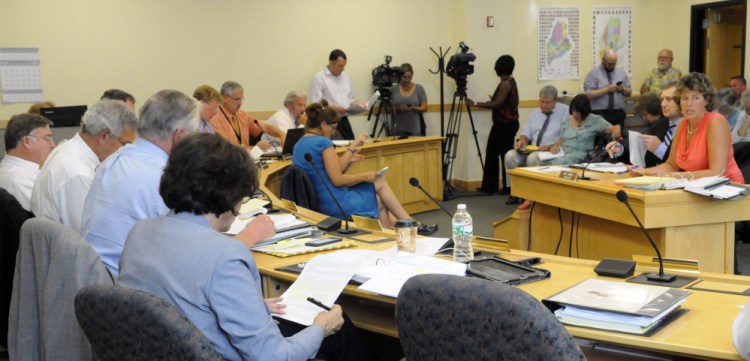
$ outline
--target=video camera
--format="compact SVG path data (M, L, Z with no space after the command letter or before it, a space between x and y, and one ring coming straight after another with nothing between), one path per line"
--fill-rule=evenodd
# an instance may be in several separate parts
M380 65L372 70L372 77L374 86L380 89L386 89L391 87L395 83L399 83L401 76L405 73L401 67L391 67L390 62L392 61L392 57L389 55L385 55L385 64Z
M459 80L460 79L465 80L467 75L474 73L474 65L470 63L476 60L476 55L469 52L469 47L463 42L459 43L460 52L454 55L450 58L446 67L446 71L447 75L455 80Z

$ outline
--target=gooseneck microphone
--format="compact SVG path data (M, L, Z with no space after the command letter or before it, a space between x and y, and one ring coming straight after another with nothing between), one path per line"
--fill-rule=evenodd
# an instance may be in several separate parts
M664 274L662 256L657 246L629 204L628 200L628 196L626 192L620 189L616 194L617 200L625 204L636 221L643 233L649 241L656 252L659 263L659 273L657 274L650 273L646 275L646 279L653 282L666 283L674 281L676 277L675 275L670 275Z
M417 188L423 192L424 194L428 196L431 201L437 205L452 219L453 216L451 215L449 211L444 208L434 197L421 186L418 179L412 176L409 180L410 185Z
M348 215L340 204L332 191L329 187L325 180L313 163L313 159L311 153L305 153L304 158L310 165L313 169L331 197L343 216L345 224L345 228L336 231L340 234L349 234L356 233L357 230L349 228L348 220L349 216Z

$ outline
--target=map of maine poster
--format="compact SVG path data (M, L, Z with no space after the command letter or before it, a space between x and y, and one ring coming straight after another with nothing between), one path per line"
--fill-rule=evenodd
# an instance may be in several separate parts
M575 79L579 78L579 9L575 7L543 7L539 9L538 18L538 80L554 80Z
M618 55L618 62L617 66L622 68L626 71L628 75L632 75L631 68L631 7L593 7L593 42L592 46L593 52L592 67L600 64L603 50L607 48L612 48L616 50Z

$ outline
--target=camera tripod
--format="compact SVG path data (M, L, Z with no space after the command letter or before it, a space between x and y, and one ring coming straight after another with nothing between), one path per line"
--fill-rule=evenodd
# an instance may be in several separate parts
M450 200L462 196L479 195L475 193L463 194L455 194L455 189L451 183L452 179L453 161L456 157L460 128L462 117L462 110L465 105L466 95L466 79L456 78L457 88L454 94L444 140L443 169L443 179L444 183L443 200ZM477 133L471 112L470 107L466 105L466 111L468 115L472 130L472 132L481 166L484 172L484 165L480 146L477 137Z
M390 89L382 88L378 90L380 93L380 97L378 101L378 110L375 116L375 120L370 137L373 138L380 137L385 129L386 136L390 136L395 134L395 110L391 102L391 93ZM369 121L373 113L374 106L370 108L367 120ZM381 119L381 115L383 117L380 129L378 132L378 124Z

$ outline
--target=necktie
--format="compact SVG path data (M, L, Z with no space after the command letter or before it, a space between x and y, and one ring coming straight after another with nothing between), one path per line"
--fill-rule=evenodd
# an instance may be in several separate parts
M550 117L553 112L543 112L546 116L546 118L540 131L537 137L535 144L539 146L543 138L543 136L549 124L550 118Z
M614 102L615 100L614 95L616 95L612 92L608 92L608 112L610 112L611 113L614 109ZM612 82L612 76L611 72L606 72L608 80L608 82L611 86Z
M670 145L673 137L674 130L676 126L676 124L670 124L669 128L666 134L664 139L664 143L667 148L669 148Z

